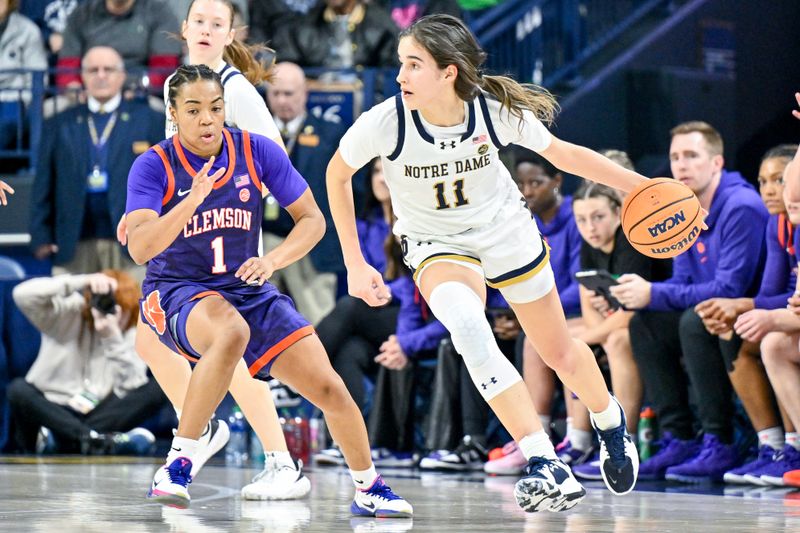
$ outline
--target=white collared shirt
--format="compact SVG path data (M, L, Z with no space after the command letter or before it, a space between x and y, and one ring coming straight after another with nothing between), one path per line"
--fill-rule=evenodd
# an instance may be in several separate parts
M119 106L121 102L121 94L118 94L112 98L108 101L104 103L99 102L98 100L90 96L88 97L87 104L90 112L95 113L99 113L101 109L105 113L110 113L116 110Z

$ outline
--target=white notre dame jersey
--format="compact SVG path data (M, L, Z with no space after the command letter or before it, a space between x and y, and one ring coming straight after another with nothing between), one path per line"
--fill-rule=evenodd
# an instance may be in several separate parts
M438 127L425 122L420 113L407 109L399 95L376 106L361 116L340 141L340 152L345 162L352 168L359 168L378 155L382 159L384 175L390 190L393 208L398 219L394 229L395 234L419 237L453 235L489 224L508 200L517 201L519 194L510 195L517 187L498 155L499 148L513 142L538 152L546 149L552 140L550 133L531 111L525 111L522 122L501 107L501 103L480 93L472 102L465 102L465 123L454 127Z
M236 67L223 62L215 71L221 76L224 92L224 98L226 119L224 123L228 126L259 134L274 140L280 137L280 133L264 100L255 88ZM165 127L165 137L170 139L177 131L177 125L172 121L167 111ZM165 106L169 109L168 91L169 83L174 74L169 76L165 82L164 89Z

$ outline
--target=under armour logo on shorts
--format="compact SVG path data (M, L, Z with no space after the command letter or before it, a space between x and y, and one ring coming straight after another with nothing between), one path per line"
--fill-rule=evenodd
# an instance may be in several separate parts
M490 385L499 383L495 377L491 377L490 380L491 381L487 384L482 382L481 385L481 386L483 390L487 390L489 386Z

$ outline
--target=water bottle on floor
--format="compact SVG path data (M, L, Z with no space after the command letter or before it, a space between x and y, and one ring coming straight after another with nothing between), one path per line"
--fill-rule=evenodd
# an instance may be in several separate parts
M245 465L248 459L247 424L241 411L238 406L234 406L228 421L230 436L225 453L226 465L239 466Z

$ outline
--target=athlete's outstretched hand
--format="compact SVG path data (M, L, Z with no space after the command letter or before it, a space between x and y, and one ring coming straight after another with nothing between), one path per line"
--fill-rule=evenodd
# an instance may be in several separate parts
M792 110L792 113L795 118L800 119L800 110ZM795 95L796 100L798 104L798 107L800 107L800 92L796 92Z
M267 256L261 257L252 257L248 259L240 266L235 275L245 283L252 285L263 285L275 271L275 266L272 260Z
M6 183L0 179L0 205L7 205L7 200L6 193L11 194L15 192L13 188Z
M212 156L208 161L194 177L190 192L187 196L199 206L211 192L216 181L222 177L226 170L223 166L213 174L209 176L208 173L212 167L216 156Z
M348 291L351 296L359 298L363 300L369 305L373 307L383 306L391 300L391 295L389 289L384 282L380 273L374 268L364 261L359 265L348 269Z

